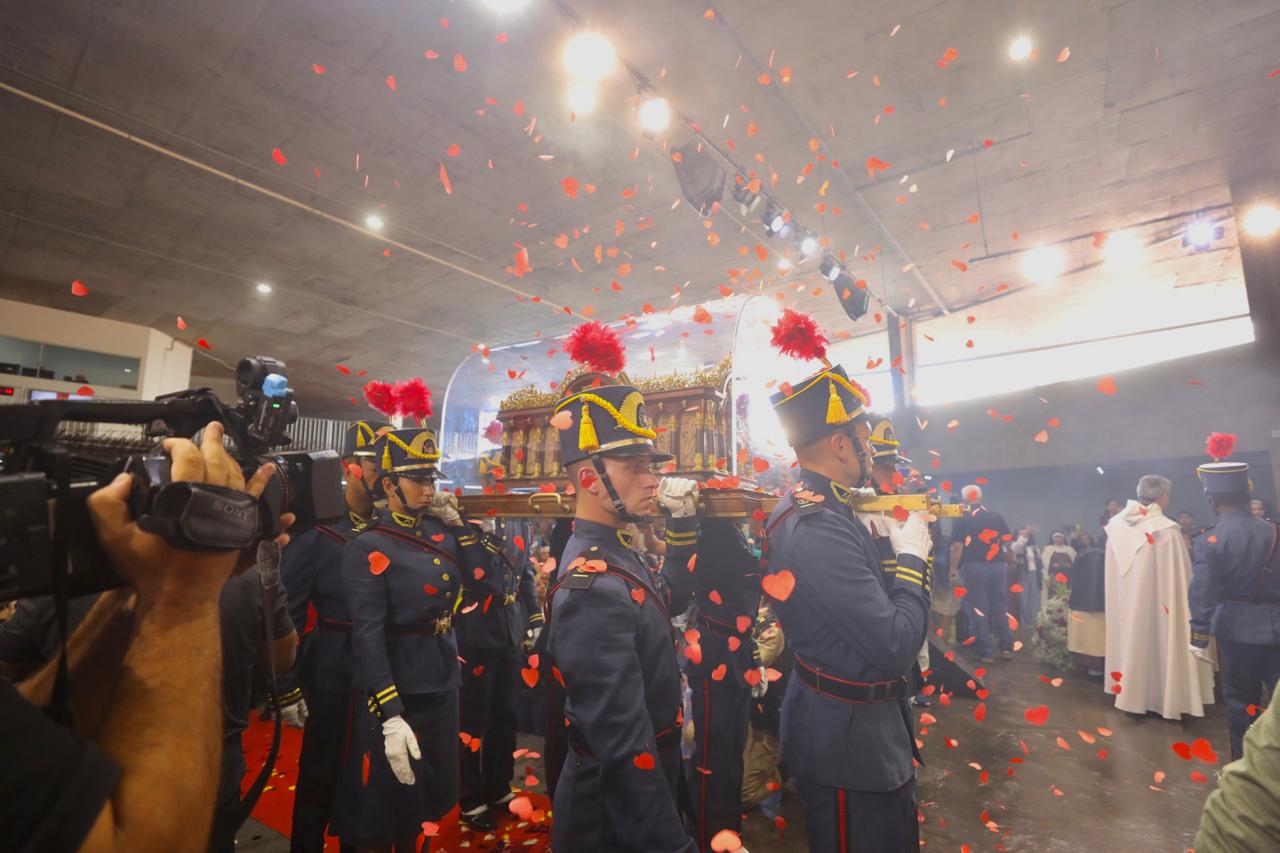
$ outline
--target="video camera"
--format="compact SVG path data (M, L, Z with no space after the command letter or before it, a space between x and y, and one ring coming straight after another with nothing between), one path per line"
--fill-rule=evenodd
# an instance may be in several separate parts
M345 513L340 461L335 451L278 451L292 442L283 432L299 416L282 362L266 357L242 358L236 371L237 404L228 408L208 387L180 391L146 402L46 401L0 408L0 601L54 592L73 598L123 585L98 544L86 505L87 496L123 471L134 477L129 503L140 528L163 536L171 544L182 549L210 551L240 549L279 535L279 517L287 511L295 514L294 530L339 518ZM259 499L229 488L170 480L170 460L160 447L165 437L191 438L213 420L223 424L230 453L248 477L263 463L273 462L277 470Z

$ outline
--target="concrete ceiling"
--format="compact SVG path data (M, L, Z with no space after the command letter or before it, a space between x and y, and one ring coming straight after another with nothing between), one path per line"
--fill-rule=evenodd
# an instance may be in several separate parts
M1016 250L1230 202L1229 180L1243 161L1274 160L1280 147L1280 80L1272 76L1280 17L1274 0L1111 0L1107 2L762 2L534 0L520 13L499 17L480 3L322 0L112 3L9 3L0 16L0 165L0 296L154 326L191 342L206 338L210 356L232 363L242 354L264 351L287 361L307 414L348 415L363 378L423 375L441 398L452 371L473 349L562 333L588 313L607 321L642 309L718 298L722 289L780 291L840 333L874 332L873 315L851 325L811 269L783 278L775 263L784 246L728 204L705 223L680 199L668 149L692 138L684 128L652 141L638 131L632 113L636 84L621 70L604 83L596 112L575 118L567 111L560 48L572 29L563 9L612 37L620 55L742 166L756 171L800 222L822 233L877 295L899 310L930 314L996 297L999 282L1020 289ZM1231 231L1216 258L1191 255L1170 239L1153 260L1192 283L1240 274ZM1022 31L1036 42L1037 57L1020 65L1008 60L1008 41ZM1146 226L1148 241L1177 234L1183 219ZM375 210L387 223L381 238L358 229ZM527 247L531 273L512 274L517 246ZM1071 245L1073 264L1092 262L1087 239ZM890 166L870 177L865 163L874 156ZM89 296L70 295L73 278L89 285ZM197 359L200 373L224 370L211 359ZM567 197L562 181L578 179L578 198Z

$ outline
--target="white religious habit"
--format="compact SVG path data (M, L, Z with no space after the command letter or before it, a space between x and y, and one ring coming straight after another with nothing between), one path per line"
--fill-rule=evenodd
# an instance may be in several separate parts
M1204 716L1204 706L1213 702L1213 674L1208 664L1197 659L1189 652L1190 636L1188 590L1191 573L1190 557L1176 521L1165 516L1157 503L1145 506L1131 499L1125 508L1108 522L1105 562L1106 625L1104 691L1114 696L1117 709L1141 715L1153 710L1168 719L1179 719L1181 715Z

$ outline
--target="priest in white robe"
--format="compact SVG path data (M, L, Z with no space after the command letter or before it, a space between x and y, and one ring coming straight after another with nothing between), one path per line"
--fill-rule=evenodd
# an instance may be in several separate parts
M1177 522L1163 513L1170 500L1171 481L1158 475L1145 475L1139 480L1136 498L1106 524L1106 626L1104 692L1114 696L1117 709L1140 715L1152 711L1174 721L1184 714L1204 716L1204 706L1213 702L1213 676L1210 666L1190 653L1188 589L1191 575L1191 561Z

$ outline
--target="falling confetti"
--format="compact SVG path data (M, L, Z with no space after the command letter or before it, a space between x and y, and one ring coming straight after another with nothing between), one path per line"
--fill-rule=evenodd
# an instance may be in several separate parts
M89 290L80 280L74 280L70 286L70 291L73 296L80 297L88 296Z
M440 180L445 190L447 195L452 195L453 189L452 184L445 166L443 162L439 162L439 174Z
M326 70L325 66L317 63L313 63L311 67L314 73L318 75L323 75Z
M288 159L281 149L277 147L272 150L271 156L275 163L281 166L287 165Z
M462 73L466 71L468 67L468 63L465 57L460 53L456 53L453 59L453 67L456 73Z

